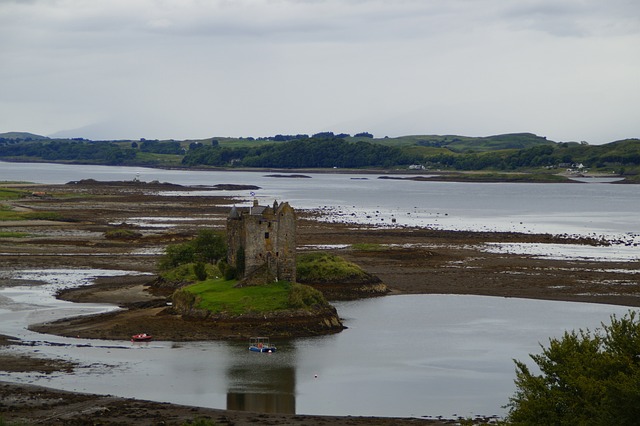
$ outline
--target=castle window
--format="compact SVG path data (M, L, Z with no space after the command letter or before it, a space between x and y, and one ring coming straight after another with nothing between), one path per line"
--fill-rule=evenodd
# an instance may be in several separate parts
M269 232L265 232L265 239L269 239Z

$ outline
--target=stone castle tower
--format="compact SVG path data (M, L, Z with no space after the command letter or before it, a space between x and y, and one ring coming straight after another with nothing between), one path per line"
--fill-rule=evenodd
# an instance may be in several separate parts
M241 211L234 206L227 219L227 240L228 244L227 261L229 265L237 268L239 276L245 283L254 284L266 283L281 280L296 282L296 217L294 209L286 202L280 203L274 202L273 206L260 206L255 199L253 205L247 210Z

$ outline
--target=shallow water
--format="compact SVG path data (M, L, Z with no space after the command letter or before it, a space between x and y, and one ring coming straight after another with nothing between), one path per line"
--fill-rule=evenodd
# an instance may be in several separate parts
M606 305L473 296L435 295L391 296L354 302L335 303L348 328L337 335L275 342L279 350L273 354L250 353L245 342L137 343L66 338L39 334L26 330L27 324L77 314L111 310L114 306L73 304L53 299L53 292L65 284L64 275L76 277L73 285L86 284L91 274L105 274L109 271L74 271L58 270L22 273L20 277L32 279L37 275L50 284L0 288L0 334L9 334L34 343L32 347L13 347L2 351L34 354L79 362L81 366L72 374L4 374L2 380L40 384L56 388L210 407L274 412L337 415L405 416L504 415L503 406L513 392L514 366L512 359L528 360L527 354L540 352L539 343L546 343L551 336L560 336L565 330L597 327L612 314L622 315L629 310L625 307Z

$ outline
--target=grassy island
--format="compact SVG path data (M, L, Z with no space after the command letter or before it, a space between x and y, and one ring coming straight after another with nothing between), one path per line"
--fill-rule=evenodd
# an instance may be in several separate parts
M173 300L179 306L190 306L194 308L206 310L213 314L239 315L261 313L261 314L292 309L304 309L309 310L315 308L329 306L321 292L308 286L289 282L276 282L265 285L241 287L237 287L237 281L218 278L207 280L193 284L178 290L174 293Z

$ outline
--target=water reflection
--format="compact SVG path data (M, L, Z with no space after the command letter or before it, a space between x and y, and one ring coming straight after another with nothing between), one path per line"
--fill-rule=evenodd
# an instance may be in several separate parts
M279 345L279 351L275 353L256 353L247 351L242 355L235 357L226 372L228 385L227 402L227 409L258 412L296 414L296 387L295 348L285 346L284 348Z

